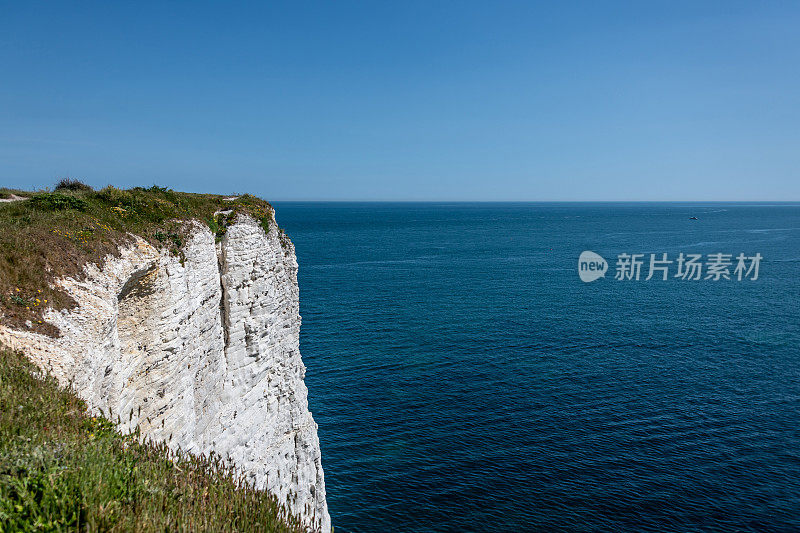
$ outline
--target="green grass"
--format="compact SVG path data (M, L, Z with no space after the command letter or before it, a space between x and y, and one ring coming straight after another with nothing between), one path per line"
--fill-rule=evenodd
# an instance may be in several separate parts
M53 192L30 192L0 189L0 194L26 196L27 200L0 204L0 311L4 324L16 328L57 336L59 331L43 319L42 310L48 307L59 309L70 308L75 302L66 294L50 287L52 280L64 276L80 277L87 262L99 263L108 254L116 255L119 245L131 240L129 233L141 236L155 246L167 249L177 256L182 256L182 245L186 242L187 220L196 220L208 226L220 240L240 213L248 213L261 223L265 230L269 230L272 208L266 201L250 195L243 195L230 202L223 195L182 193L158 186L125 190L109 187L96 191L74 180L62 180ZM219 211L231 212L214 215Z
M293 532L303 530L271 496L248 485L216 457L171 456L165 446L139 442L135 435L124 436L116 432L110 420L88 416L85 404L72 393L59 387L53 378L37 374L37 369L22 354L0 349L0 533L15 531L260 531Z

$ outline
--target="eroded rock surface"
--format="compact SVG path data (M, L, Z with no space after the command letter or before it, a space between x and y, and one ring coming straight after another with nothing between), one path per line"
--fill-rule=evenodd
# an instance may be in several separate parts
M0 326L0 342L24 351L39 366L50 371L63 385L72 384L93 410L120 419L121 429L130 431L138 425L143 434L185 451L226 455L259 487L271 491L314 530L330 531L317 427L308 409L305 370L299 351L300 324L296 260L293 246L272 223L268 233L252 218L241 216L218 244L207 227L195 223L182 260L139 239L115 258L107 258L103 266L87 265L85 280L63 279L56 282L79 303L72 311L47 311L45 318L62 330L59 339Z

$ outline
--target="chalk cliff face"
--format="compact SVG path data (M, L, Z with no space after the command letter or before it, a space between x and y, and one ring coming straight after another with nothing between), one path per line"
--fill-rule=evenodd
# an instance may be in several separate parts
M182 259L138 239L134 245L123 248L119 257L108 257L102 266L87 265L85 280L63 279L56 282L79 303L72 311L48 311L44 317L62 330L58 340L30 332L12 330L0 325L0 342L24 351L39 366L50 371L63 384L71 384L94 411L120 418L123 431L139 426L143 434L186 451L227 456L259 487L274 493L313 530L330 531L317 427L308 409L304 365L299 354L299 320L297 266L293 245L272 223L268 233L253 219L241 214L219 244L207 227L195 222Z

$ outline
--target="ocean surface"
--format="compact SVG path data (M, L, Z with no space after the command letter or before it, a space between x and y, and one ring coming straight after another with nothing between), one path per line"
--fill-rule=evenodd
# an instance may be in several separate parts
M537 531L800 531L800 204L343 203L278 203L277 220L295 243L300 266L301 350L306 365L310 407L319 426L329 506L336 532ZM758 279L686 280L657 276L645 282L651 252L675 261L679 254L725 254L736 256L762 254ZM578 257L583 250L595 251L609 262L607 277L587 284L578 278ZM646 253L640 281L614 279L618 254Z

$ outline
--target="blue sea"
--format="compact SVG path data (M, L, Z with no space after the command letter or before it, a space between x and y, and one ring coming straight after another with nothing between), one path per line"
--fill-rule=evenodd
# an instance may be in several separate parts
M308 372L309 404L319 428L329 505L336 532L531 531L800 531L800 204L664 203L276 203L278 221L295 243L300 266L301 350ZM646 281L650 253L673 260L680 254L730 254L735 256L761 254L758 279L686 280L658 275ZM585 284L578 276L578 255L588 249L609 261L606 277ZM615 280L616 261L620 254L645 254L640 280Z

